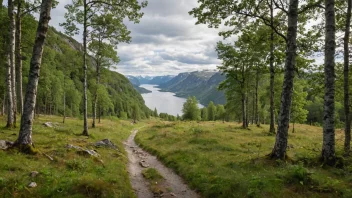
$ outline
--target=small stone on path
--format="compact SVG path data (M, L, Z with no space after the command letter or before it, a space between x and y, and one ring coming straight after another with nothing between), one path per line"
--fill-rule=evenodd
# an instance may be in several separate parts
M140 161L140 163L141 167L146 168L150 167L149 166L149 164L144 160Z

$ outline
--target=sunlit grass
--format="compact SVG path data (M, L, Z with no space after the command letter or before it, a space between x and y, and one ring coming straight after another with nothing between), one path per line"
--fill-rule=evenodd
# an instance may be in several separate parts
M137 135L136 139L141 145L158 156L168 166L172 168L184 178L192 188L198 189L204 197L336 197L352 197L352 167L349 159L344 160L346 165L343 169L321 167L318 161L322 144L322 128L304 125L296 125L295 133L289 132L289 144L288 155L294 162L273 161L266 159L266 155L270 153L276 137L268 134L268 126L257 127L253 126L248 129L241 129L240 124L216 122L167 122L155 121L142 129ZM343 130L336 130L337 148L337 154L342 155L343 137Z
M136 126L131 125L129 121L122 121L105 119L94 129L89 130L91 136L88 138L80 135L82 131L82 120L71 118L67 118L65 124L62 124L62 118L53 116L40 116L35 122L33 129L33 139L35 147L40 153L36 155L25 155L20 153L16 150L4 151L0 151L0 197L135 197L130 184L126 167L127 159L122 143L129 135L131 130ZM73 149L69 150L64 147L68 144L70 144L96 150L100 154L99 158L80 156ZM12 141L16 140L19 129L8 130L1 127L0 132L0 139ZM118 147L118 151L113 149L103 148L97 148L92 144L106 138L110 139ZM57 128L47 128L41 125L46 121L59 123ZM30 178L31 171L39 171L38 177ZM28 184L33 181L39 185L35 188L28 188ZM5 126L5 118L0 118L0 126ZM52 157L55 160L51 161L44 153Z

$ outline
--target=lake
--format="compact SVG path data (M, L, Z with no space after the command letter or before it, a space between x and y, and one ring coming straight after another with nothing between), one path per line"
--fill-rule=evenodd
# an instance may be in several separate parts
M181 117L183 115L182 111L183 105L186 101L186 99L178 97L175 96L175 93L169 92L160 92L160 89L155 85L145 84L140 85L140 87L142 87L153 92L150 93L142 94L142 96L145 102L146 106L150 108L152 110L157 109L158 113L165 113L176 116L178 113ZM203 107L203 106L199 104L199 107Z

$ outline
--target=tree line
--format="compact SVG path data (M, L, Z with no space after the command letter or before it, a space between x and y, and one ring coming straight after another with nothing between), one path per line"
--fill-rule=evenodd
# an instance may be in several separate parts
M35 1L9 0L7 6L3 6L1 1L0 23L3 30L0 34L0 63L7 66L1 68L0 72L2 76L6 77L6 81L0 83L1 102L2 106L1 114L7 114L7 128L16 127L17 115L21 116L20 132L17 140L14 145L26 152L32 147L32 129L34 117L40 113L62 115L64 123L66 116L83 116L83 135L88 135L88 115L92 116L92 127L96 126L97 118L100 123L100 115L117 116L121 118L145 118L151 115L152 111L145 106L143 99L124 76L108 69L120 61L115 50L120 42L131 42L130 32L124 24L126 18L133 22L138 23L143 14L140 10L147 5L146 2L113 0L109 1L72 0L66 7L65 21L61 24L69 35L78 34L82 25L83 45L50 27L51 11L57 5L57 1L49 0ZM34 20L33 13L39 13L39 21Z
M218 42L217 49L218 55L223 64L219 68L226 77L220 88L226 91L229 109L240 103L243 124L244 128L248 127L248 103L253 96L253 106L256 116L257 123L260 118L259 113L261 81L267 79L269 83L269 98L268 107L270 116L270 133L276 133L276 140L270 157L274 159L285 159L287 147L289 123L301 119L303 114L302 109L304 100L310 99L313 103L317 102L322 111L320 117L323 126L322 135L323 144L321 152L321 160L329 164L334 164L336 160L335 145L335 130L337 113L336 108L339 103L343 103L342 120L345 126L345 152L347 156L350 151L350 112L349 81L350 77L349 70L349 49L351 10L351 1L320 0L304 1L295 0L283 1L274 0L236 1L227 0L221 1L211 1L199 0L200 5L189 12L197 19L197 24L206 24L211 28L218 28L224 25L228 27L218 33L225 38L237 35L238 39L233 43ZM343 66L335 63L336 53L336 34L345 34L342 43L344 49L338 54L343 54L344 59ZM324 56L324 64L318 65L312 59L319 54ZM275 91L275 82L282 76L282 87ZM275 97L279 97L279 106L275 108ZM339 71L344 79L336 78ZM309 84L305 87L301 87L305 82ZM277 130L275 130L275 123L277 123ZM344 86L335 86L339 83Z

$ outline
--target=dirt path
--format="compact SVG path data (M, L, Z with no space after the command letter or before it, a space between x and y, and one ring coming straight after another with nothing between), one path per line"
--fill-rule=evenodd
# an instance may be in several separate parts
M170 169L165 166L154 156L143 150L136 144L134 140L135 136L138 131L136 128L125 143L125 150L127 151L129 160L128 167L129 174L132 186L135 191L138 198L152 198L156 196L150 191L149 184L143 176L142 173L143 168L140 163L143 159L145 164L149 165L149 168L154 168L166 179L162 183L164 189L169 189L163 193L162 197L171 197L194 198L198 198L199 196L196 192L192 191L183 181L183 180Z

